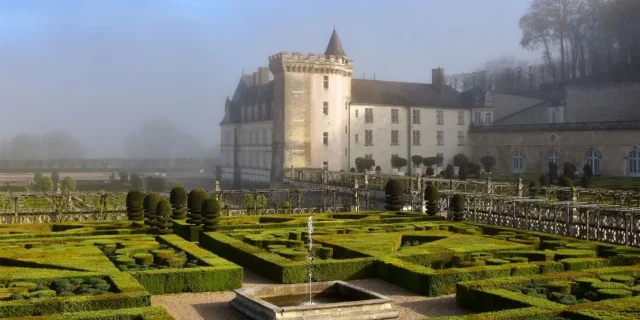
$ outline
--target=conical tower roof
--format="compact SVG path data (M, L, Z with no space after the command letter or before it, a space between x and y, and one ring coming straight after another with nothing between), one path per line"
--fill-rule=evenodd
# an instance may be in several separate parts
M341 57L347 56L343 49L342 45L336 30L334 29L329 42L327 48L325 52L325 55L333 55Z

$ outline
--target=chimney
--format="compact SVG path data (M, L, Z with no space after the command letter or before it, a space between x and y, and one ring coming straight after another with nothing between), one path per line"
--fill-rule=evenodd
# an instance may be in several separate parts
M267 84L269 81L269 76L270 78L269 72L269 68L267 67L260 67L258 68L259 80L259 84Z
M441 92L444 85L444 69L440 68L436 68L438 69L432 69L432 88L438 92Z
M253 86L257 86L259 83L259 77L258 72L254 72L253 75Z

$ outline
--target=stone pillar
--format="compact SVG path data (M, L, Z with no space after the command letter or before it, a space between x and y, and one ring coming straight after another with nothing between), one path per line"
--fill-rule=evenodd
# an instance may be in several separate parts
M325 166L323 166L322 177L322 182L325 186L327 183L327 167Z
M354 195L355 207L354 211L358 212L359 210L359 206L358 191L359 187L357 181L355 182L354 191Z
M218 182L217 180L215 183L215 189L213 189L217 192L221 191L220 184L219 180Z
M523 191L524 187L522 182L522 178L518 178L517 189L517 195L518 197L522 197L523 195Z
M364 174L364 188L367 189L368 189L368 176L366 171Z
M421 182L419 190L420 194L419 194L421 201L420 199L421 207L421 213L426 213L426 206L424 197L426 186L426 178L423 178L422 184Z
M488 175L487 177L486 186L486 192L487 194L491 194L492 193L491 188L492 190L491 179Z
M571 201L577 201L577 196L576 187L572 187L570 191L571 192L570 197Z
M291 172L290 177L291 180L294 180L295 178L294 171L294 167L295 166L291 165L290 172Z

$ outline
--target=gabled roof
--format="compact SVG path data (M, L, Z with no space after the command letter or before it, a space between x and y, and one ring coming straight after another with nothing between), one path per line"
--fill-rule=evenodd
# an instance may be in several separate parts
M327 47L325 53L325 55L333 55L341 57L347 56L343 49L342 45L336 30L334 29Z
M456 107L468 108L472 105L462 97L459 92L448 86L443 86L441 92L436 91L432 84L400 82L358 79L352 79L352 96L351 102L355 104L391 105L398 106L423 106Z

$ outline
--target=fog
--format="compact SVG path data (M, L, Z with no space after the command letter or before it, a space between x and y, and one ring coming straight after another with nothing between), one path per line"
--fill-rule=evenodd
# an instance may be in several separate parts
M517 23L530 4L529 0L363 1L225 1L191 0L27 1L0 2L0 141L4 141L0 158L60 156L59 151L85 157L132 157L212 154L219 143L219 123L222 119L225 97L232 95L243 70L248 73L267 64L269 55L282 51L323 52L335 24L348 56L355 61L354 76L399 81L430 82L430 68L443 67L446 73L470 72L501 55L528 61L540 60L541 53L523 50L519 44L522 34ZM35 144L38 139L42 150L35 156L32 151L10 156L17 139ZM71 136L58 151L43 148L52 136L64 136Z

